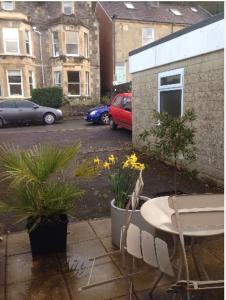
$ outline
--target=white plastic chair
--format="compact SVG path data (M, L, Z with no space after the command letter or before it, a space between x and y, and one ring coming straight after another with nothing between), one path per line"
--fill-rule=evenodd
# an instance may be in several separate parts
M209 232L216 233L223 232L224 220L224 194L204 194L202 195L182 195L169 197L169 207L173 209L175 212L172 216L172 222L179 232L180 242L186 273L186 280L178 280L169 290L169 292L180 293L186 293L187 299L190 300L190 294L196 292L200 292L209 290L213 291L217 289L224 289L224 280L210 280L208 275L201 260L198 261L193 251L193 242L190 250L199 276L201 277L199 270L200 267L206 278L203 280L191 280L190 277L189 266L185 246L184 233L194 230L198 230L204 236L209 234Z

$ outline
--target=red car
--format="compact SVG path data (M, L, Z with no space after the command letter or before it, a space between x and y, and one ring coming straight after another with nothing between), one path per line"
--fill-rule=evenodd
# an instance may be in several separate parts
M117 94L113 99L111 104L109 108L109 122L111 129L115 129L118 127L125 128L131 130L132 130L132 93L120 93L122 94Z

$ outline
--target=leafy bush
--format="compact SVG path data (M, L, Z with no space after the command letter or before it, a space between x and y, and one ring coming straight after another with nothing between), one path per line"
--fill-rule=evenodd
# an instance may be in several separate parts
M62 105L63 99L63 91L61 87L48 87L46 88L41 88L33 89L32 92L32 101L40 105L45 106L56 108L60 107Z
M107 96L103 96L101 99L101 103L105 105L110 105L111 103L111 99Z

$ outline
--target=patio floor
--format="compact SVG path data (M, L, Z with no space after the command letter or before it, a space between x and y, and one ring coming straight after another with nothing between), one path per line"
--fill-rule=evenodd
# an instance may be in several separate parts
M126 299L126 284L123 280L111 283L80 292L78 292L78 288L86 284L88 278L87 261L85 258L103 254L114 249L111 243L111 237L110 218L92 220L69 224L69 229L67 255L59 255L44 256L33 262L30 250L30 244L26 231L10 234L0 242L0 299L9 300L106 300L122 300ZM218 279L223 278L224 263L223 265L224 245L223 237L211 240L205 243L203 254L205 264L208 270L214 279ZM120 255L113 256L100 259L96 265L93 276L93 282L97 282L101 280L106 280L122 274L122 261ZM149 299L148 295L148 291L159 274L158 270L149 268L141 262L138 262L138 269L145 268L145 273L134 278L135 291L134 298L138 300L145 299ZM171 299L165 292L170 282L169 278L164 277L157 288L154 299ZM218 296L219 300L224 299L223 293Z

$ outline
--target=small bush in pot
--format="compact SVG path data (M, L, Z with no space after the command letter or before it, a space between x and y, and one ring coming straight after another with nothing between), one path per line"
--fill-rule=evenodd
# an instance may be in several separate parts
M1 179L6 181L9 185L9 189L13 194L13 198L1 204L0 207L3 210L12 211L23 216L19 221L27 220L27 228L29 233L33 257L39 254L66 251L67 226L68 220L67 215L71 212L74 207L75 200L83 195L84 191L74 184L70 183L65 177L63 172L69 165L75 157L80 148L80 144L77 143L73 145L64 147L39 145L27 150L20 151L18 147L6 145L0 146L0 157ZM81 176L93 173L94 168L85 161L76 167L75 174Z

